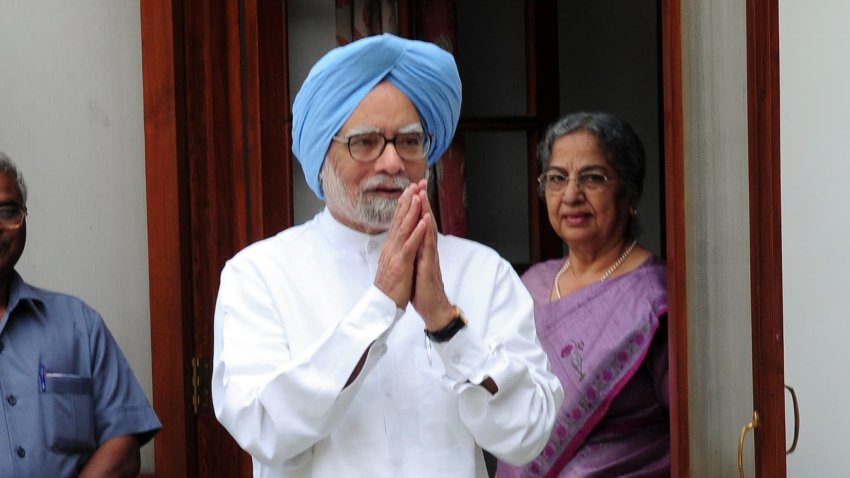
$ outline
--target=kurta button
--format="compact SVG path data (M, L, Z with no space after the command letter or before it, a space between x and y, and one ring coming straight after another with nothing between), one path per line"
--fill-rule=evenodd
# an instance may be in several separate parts
M452 360L455 365L457 365L461 363L461 356L459 355L454 355Z
M25 449L19 446L16 450L16 454L20 457L23 458L26 456L26 452Z
M7 401L11 406L15 406L17 402L16 398L14 395L10 395L7 397Z

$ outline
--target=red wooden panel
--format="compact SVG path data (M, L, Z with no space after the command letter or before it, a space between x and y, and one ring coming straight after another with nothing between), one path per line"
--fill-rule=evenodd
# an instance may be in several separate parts
M175 64L181 53L176 52L172 12L181 5L180 0L141 0L141 18L146 168L152 357L153 405L164 427L155 439L155 460L157 477L177 477L190 476L191 460L189 450L190 423L187 414L186 392L187 378L182 358L188 345L185 298L189 298L190 282L185 255L186 245L184 241L185 209L181 207L181 181L186 178L180 160L183 155L184 144L180 135L183 119L180 98L181 89Z
M191 230L192 296L193 354L208 360L212 355L214 306L218 289L220 272L226 261L247 244L252 235L248 180L250 149L249 138L257 136L248 125L247 104L252 103L246 97L248 70L242 62L245 49L244 32L256 28L256 24L245 23L245 2L209 2L205 0L186 0L184 13L186 106L187 118L186 129L189 184L187 189ZM244 454L214 417L211 407L207 403L199 411L195 424L197 428L197 476L242 476Z
M671 426L671 475L675 477L689 477L688 383L687 328L686 248L684 176L684 154L682 120L681 28L680 0L662 0L660 14L661 38L661 52L664 152L665 222L667 273L669 308L668 316L670 405Z
M262 237L268 237L293 225L292 182L291 124L287 40L287 22L285 2L259 1L256 8L257 34L257 51L260 123L260 149L258 171L262 192Z
M783 310L782 303L781 198L780 183L779 39L778 0L747 0L748 117L749 131L751 289L753 357L753 400L760 417L760 426L755 429L755 459L757 476L782 478L786 476L785 439Z
M285 2L174 0L141 0L142 29L152 337L155 406L165 427L156 439L156 477L217 476L251 476L251 461L216 421L208 402L196 418L191 406L189 358L196 355L208 359L212 356L212 319L220 271L225 261L245 245L291 225L288 76L286 58Z
M527 62L526 70L528 89L526 98L528 115L534 119L534 127L527 135L527 147L528 193L530 237L530 258L532 263L563 256L563 242L549 225L548 214L545 205L538 197L536 179L540 172L538 171L536 150L539 134L560 115L559 85L558 25L557 1L552 0L526 2Z

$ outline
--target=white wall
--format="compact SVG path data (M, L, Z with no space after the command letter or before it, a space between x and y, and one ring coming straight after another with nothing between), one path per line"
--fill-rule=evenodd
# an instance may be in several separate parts
M850 468L850 410L846 405L850 390L850 347L850 318L847 301L850 296L850 160L850 89L850 27L850 3L845 0L779 0L780 35L780 76L783 284L785 343L785 381L797 390L801 411L801 428L798 450L787 458L788 477L846 477ZM786 397L788 443L794 431L790 410L790 398Z
M30 283L80 296L103 315L149 398L151 394L151 370L144 161L140 27L140 10L138 0L0 0L0 148L17 163L29 187L28 243L17 269ZM149 445L143 449L143 471L153 470L153 448Z

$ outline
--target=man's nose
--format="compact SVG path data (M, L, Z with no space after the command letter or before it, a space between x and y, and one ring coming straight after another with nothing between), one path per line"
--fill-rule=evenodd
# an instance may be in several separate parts
M380 155L375 161L375 168L376 172L384 172L392 175L404 171L404 162L397 151L394 143L390 143L388 142Z

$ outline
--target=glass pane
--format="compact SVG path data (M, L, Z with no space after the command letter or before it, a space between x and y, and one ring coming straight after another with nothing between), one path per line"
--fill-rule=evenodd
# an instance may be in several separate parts
M525 132L466 132L465 137L465 172L467 184L468 224L469 238L492 247L512 263L526 263L530 261L529 242L529 219L527 189L527 141Z
M462 113L464 117L491 117L524 115L526 111L525 44L524 2L513 0L464 0L456 2L457 28L457 50L456 55L461 78L463 82L463 108Z
M288 24L288 40L290 83L290 102L294 101L296 95L313 64L328 51L336 46L334 7L334 2L318 2L311 0L289 0L287 4ZM292 162L294 224L300 224L312 218L323 206L306 184L301 167L297 160Z
M301 224L313 218L315 214L324 208L324 202L318 199L309 187L306 182L302 168L297 160L293 160L292 165L292 182L293 189L292 193L293 201L293 225Z
M317 60L328 51L337 46L336 41L334 2L309 0L287 0L288 30L288 44L290 84L290 101L293 101L310 69Z

